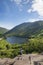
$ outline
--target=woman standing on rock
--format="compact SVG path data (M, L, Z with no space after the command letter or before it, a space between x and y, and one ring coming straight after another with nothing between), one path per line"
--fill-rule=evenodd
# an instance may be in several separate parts
M18 60L21 59L22 60L23 49L21 48L20 47L19 53Z
M29 56L29 60L30 64L31 65L31 56Z

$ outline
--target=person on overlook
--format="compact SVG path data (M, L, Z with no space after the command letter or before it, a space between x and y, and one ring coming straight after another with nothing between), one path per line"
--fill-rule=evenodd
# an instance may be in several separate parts
M19 53L21 56L23 53L23 49L21 47Z
M31 56L29 56L29 60L30 64L31 65Z
M22 59L23 50L24 49L20 48L19 52L18 61L21 57L21 61Z

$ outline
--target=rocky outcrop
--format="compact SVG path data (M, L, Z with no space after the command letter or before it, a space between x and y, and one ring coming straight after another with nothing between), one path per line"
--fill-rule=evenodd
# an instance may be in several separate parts
M43 60L43 55L37 55L37 54L27 54L27 55L24 54L24 55L20 55L20 56L15 57L15 58L11 59L11 58L4 58L2 59L0 58L0 65L30 65L31 64L31 65L35 65L35 63L34 62L37 62L37 64L36 65L38 65L38 62L40 65L43 65L43 61L42 61ZM31 57L31 60L29 59L29 55ZM40 60L41 60L41 61ZM40 61L40 62L39 62ZM31 63L30 62L31 62Z

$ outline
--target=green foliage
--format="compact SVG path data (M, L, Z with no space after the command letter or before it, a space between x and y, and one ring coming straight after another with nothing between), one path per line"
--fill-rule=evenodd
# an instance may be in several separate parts
M8 31L7 29L0 27L0 34L3 34Z
M0 27L0 39L2 37L4 33L8 31L7 29Z
M0 39L0 57L3 58L5 57L10 58L8 57L12 58L17 57L15 56L19 55L19 51L21 47L23 50L24 55L25 54L32 53L39 53L43 52L43 38L37 37L39 38L34 38L28 39L30 40L26 43L22 44L11 44L7 42L7 41L2 39L1 41Z
M11 45L5 40L0 40L0 49L3 49L1 50L6 49L8 48L6 46L8 45L10 49Z
M21 47L24 50L23 53L28 54L28 53L40 53L43 52L43 21L37 21L33 23L24 23L17 26L11 30L9 31L4 28L2 28L0 27L0 39L2 38L2 34L3 34L4 38L6 38L7 36L18 36L18 37L25 37L30 39L27 39L27 42L22 44L10 44L10 43L8 43L5 39L0 40L0 56L2 59L3 57L10 57L10 58L14 58L15 56L19 55L19 52ZM6 31L8 31L7 33ZM5 32L6 32L6 33ZM5 33L5 34L4 34Z
M18 53L19 49L19 45L18 44L14 44L14 45L9 43L5 40L0 40L0 56L1 58L5 57L9 57L12 58L18 55L19 51Z

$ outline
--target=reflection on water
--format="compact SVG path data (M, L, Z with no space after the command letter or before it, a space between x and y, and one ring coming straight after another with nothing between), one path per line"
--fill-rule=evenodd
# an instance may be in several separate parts
M27 38L16 37L12 36L14 37L7 37L7 39L6 40L11 43L25 43L27 40Z

